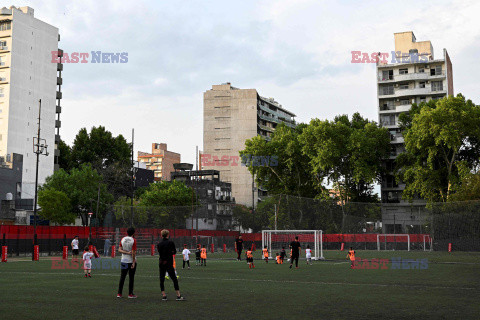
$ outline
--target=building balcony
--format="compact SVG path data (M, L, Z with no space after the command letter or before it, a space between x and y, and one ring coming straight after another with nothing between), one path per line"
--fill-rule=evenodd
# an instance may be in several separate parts
M379 96L383 98L390 98L410 96L425 96L437 94L446 94L446 90L443 88L440 90L432 90L431 87L420 88L416 88L400 89L396 87L393 91L391 90L380 90L379 92Z
M60 168L59 164L57 163L55 163L54 166L54 172L59 170Z
M405 81L426 80L432 80L445 78L446 74L443 70L441 73L433 75L429 72L421 72L404 74L400 74L387 77L379 76L378 78L378 82L381 83L391 83Z
M266 126L259 124L257 124L259 128L265 131L274 132L275 130L274 128Z
M0 52L8 52L9 50L8 46L0 46Z
M61 49L58 49L58 57L63 57L64 53L65 52Z
M56 113L61 113L62 111L62 107L58 105L56 107Z
M60 135L59 134L55 134L55 143L59 143L61 139L60 140Z
M399 113L408 112L411 108L412 105L410 104L406 105L398 105L383 107L382 105L379 110L379 114L392 113Z
M12 30L10 29L6 30L4 30L0 31L0 38L9 37L13 36L12 35Z
M57 63L57 71L63 71L63 64L61 63Z
M57 91L56 94L56 99L62 99L62 95L63 97L62 92L58 91Z
M7 78L3 77L2 79L0 76L0 84L8 84Z
M63 78L61 77L57 77L57 85L62 85L63 83Z
M54 157L59 157L60 155L60 150L58 149L54 149Z
M55 123L55 128L61 128L61 121L60 120L56 120Z
M0 69L5 68L9 68L10 66L10 64L9 63L4 61L0 61Z

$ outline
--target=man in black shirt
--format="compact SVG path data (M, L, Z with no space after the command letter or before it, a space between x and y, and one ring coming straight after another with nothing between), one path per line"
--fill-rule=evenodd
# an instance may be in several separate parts
M181 295L179 289L178 281L173 266L173 256L177 253L176 248L174 242L169 240L169 231L165 229L161 231L161 233L163 240L157 244L157 249L160 255L159 260L160 284L162 295L162 300L166 302L167 298L164 285L166 272L169 274L174 284L177 296L176 300L181 301L186 300Z
M298 236L296 236L294 242L293 240L290 244L291 251L290 268L292 268L293 262L295 259L296 263L296 268L298 268L298 263L300 252L299 253L301 247L300 243L298 240Z
M243 248L243 240L241 234L235 241L235 247L237 254L237 261L241 261L241 255Z

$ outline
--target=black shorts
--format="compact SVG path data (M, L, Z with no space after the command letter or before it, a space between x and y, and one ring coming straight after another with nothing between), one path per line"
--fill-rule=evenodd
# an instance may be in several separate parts
M79 253L79 249L73 249L72 251L72 255L78 255Z
M253 263L253 258L247 258L247 263Z

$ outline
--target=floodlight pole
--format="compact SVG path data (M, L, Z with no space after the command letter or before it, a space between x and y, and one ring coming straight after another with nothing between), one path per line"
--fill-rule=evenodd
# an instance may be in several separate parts
M46 140L40 138L41 128L41 99L39 99L39 107L38 126L37 137L33 137L33 151L36 155L36 174L35 178L34 207L34 233L33 246L37 246L37 228L36 230L37 222L37 214L38 182L39 160L40 155L48 156ZM32 260L36 259L35 258L34 249L32 246Z

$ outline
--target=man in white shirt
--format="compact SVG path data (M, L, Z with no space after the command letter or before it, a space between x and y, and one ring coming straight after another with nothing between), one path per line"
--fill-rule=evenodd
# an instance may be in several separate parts
M186 264L188 265L188 269L190 269L189 260L189 255L191 252L187 249L187 245L185 244L184 243L184 248L182 252L183 258L183 265L182 269L184 269Z
M135 233L135 229L131 227L127 229L127 236L122 239L119 246L119 253L122 253L121 262L121 276L118 289L117 298L121 298L124 284L127 273L129 276L129 293L128 297L133 299L138 297L133 293L134 285L134 279L136 268L136 253L137 247L136 240L132 237Z
M79 243L78 236L75 236L71 243L72 251L72 262L75 258L76 261L78 259L79 251Z

